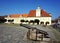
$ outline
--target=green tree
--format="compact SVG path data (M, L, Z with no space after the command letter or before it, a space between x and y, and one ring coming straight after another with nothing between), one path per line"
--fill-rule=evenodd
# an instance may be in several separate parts
M6 19L0 19L0 23L3 23L7 21Z

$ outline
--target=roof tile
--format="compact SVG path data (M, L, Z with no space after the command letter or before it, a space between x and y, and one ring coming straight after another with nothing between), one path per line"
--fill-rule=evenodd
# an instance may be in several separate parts
M28 17L36 17L36 10L31 10L29 13Z
M16 18L21 17L36 17L36 10L30 10L29 14L14 14L8 15L12 18ZM41 10L41 17L51 17L51 15L50 14L43 10Z
M41 17L51 17L51 15L45 11L43 10L41 10Z
M21 14L12 14L8 16L12 18L17 18L21 16Z

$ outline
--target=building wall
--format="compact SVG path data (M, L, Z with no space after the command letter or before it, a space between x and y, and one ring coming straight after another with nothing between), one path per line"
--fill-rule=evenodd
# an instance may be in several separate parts
M12 23L16 24L20 24L21 22L19 21L23 19L24 20L28 20L28 21L32 20L39 19L40 22L38 23L41 24L41 22L45 22L44 23L45 26L46 22L49 22L48 26L49 25L51 25L51 17L24 17L16 18L12 18L6 17L8 18L4 18L8 20L10 19L10 20L14 19L14 22ZM8 21L4 23L10 23Z
M11 18L8 17L4 19L8 19L7 20L5 23L10 23L10 22L7 21L10 20L14 19L12 20L14 20L12 23L17 24L21 23L20 22L20 20L19 22L20 18Z
M25 18L25 20L30 20L28 21L32 20L39 19L41 23L43 20L44 24L47 22L49 22L48 26L49 25L51 25L51 17L27 17L29 18Z
M58 24L60 24L60 19L58 19Z

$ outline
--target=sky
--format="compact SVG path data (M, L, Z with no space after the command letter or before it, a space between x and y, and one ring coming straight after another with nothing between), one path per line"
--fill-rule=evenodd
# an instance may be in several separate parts
M49 13L51 13L52 19L54 19L60 16L60 0L0 0L0 16L2 16L12 14L28 14L30 10L36 10L38 6L41 6L39 7Z

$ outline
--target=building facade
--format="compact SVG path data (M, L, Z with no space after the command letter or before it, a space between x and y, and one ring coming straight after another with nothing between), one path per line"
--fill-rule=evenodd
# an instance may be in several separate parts
M31 24L30 22L33 22L34 20L39 20L39 23L38 24L43 24L43 25L51 25L51 15L45 11L43 10L41 10L41 8L38 6L36 10L30 10L30 12L28 14L12 14L7 16L7 17L4 18L8 20L5 23L14 23L14 24L20 24L22 21L24 24L29 24L29 23ZM36 24L35 22L34 24ZM25 21L25 22L24 22ZM36 21L35 21L36 22Z

